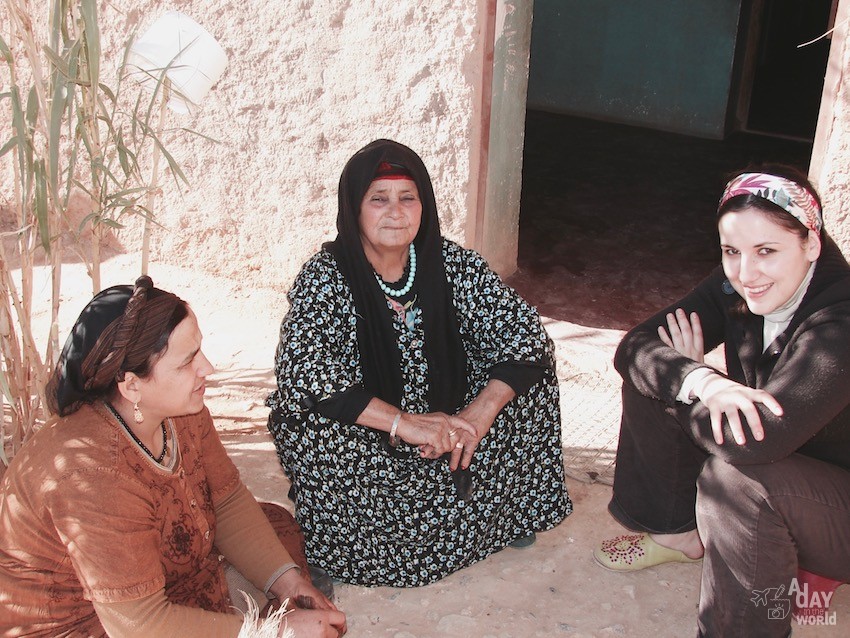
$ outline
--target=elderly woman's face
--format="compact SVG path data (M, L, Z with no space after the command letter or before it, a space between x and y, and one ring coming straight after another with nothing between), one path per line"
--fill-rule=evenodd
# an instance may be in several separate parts
M753 314L766 315L783 306L795 293L805 277L812 262L819 257L821 246L818 235L810 230L806 240L801 240L800 236L773 221L769 216L754 208L748 208L738 212L728 212L720 218L718 228L722 253L722 263L724 271L732 286L742 297Z
M373 255L381 255L392 250L407 247L417 235L421 221L422 205L415 182L407 179L381 179L372 182L361 203L359 219L360 236L367 258Z

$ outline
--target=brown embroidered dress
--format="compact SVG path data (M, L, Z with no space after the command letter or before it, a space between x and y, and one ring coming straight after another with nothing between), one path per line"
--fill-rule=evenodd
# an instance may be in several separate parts
M57 636L105 636L91 601L102 603L134 601L164 590L169 603L223 613L232 612L216 540L216 506L243 487L237 470L221 444L208 411L168 420L169 441L177 440L177 453L172 455L169 467L155 463L130 439L102 404L95 404L44 427L21 450L4 477L0 501L0 635ZM241 618L210 616L220 625L233 623L237 634ZM269 576L280 563L268 565ZM290 560L282 548L282 560Z

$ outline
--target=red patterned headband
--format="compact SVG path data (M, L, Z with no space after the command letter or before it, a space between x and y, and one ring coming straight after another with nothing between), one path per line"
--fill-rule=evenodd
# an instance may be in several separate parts
M764 173L743 173L728 183L718 205L719 208L732 197L749 194L765 199L777 205L790 214L808 228L819 233L823 225L822 211L817 201L810 191L801 185L791 180L775 175Z
M413 176L409 170L404 165L384 161L379 164L376 170L373 181L383 179L401 179L414 180Z

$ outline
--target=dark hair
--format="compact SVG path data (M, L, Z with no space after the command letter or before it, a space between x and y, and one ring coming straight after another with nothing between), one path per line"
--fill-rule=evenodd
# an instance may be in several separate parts
M175 328L189 315L189 305L180 298L175 306L159 337L150 349L150 354L135 366L128 365L120 369L118 381L123 380L125 372L131 372L143 379L150 375L155 364L166 353L170 337ZM154 300L165 291L154 288L148 296L148 300Z
M127 372L131 372L142 378L149 376L156 362L166 351L169 338L176 326L188 316L189 308L185 301L173 294L153 287L151 277L143 276L136 280L135 286L115 286L98 293L84 308L71 331L46 390L47 407L53 413L65 416L78 410L82 404L110 397Z
M754 208L768 215L774 223L798 235L801 241L807 239L809 229L795 217L773 202L753 194L742 194L730 198L719 207L717 213L718 222L723 215L730 212L738 212L747 208ZM746 168L730 175L726 181L730 182L741 174L754 172L775 175L790 180L806 190L814 197L822 210L822 201L816 189L803 172L792 166L781 164L763 164ZM823 239L823 229L821 229L821 239Z

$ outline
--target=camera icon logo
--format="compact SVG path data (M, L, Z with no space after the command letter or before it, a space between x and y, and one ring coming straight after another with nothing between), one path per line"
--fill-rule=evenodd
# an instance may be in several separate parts
M768 619L775 620L782 620L788 617L791 611L791 601L787 599L782 599L778 600L772 600L771 602L773 606L767 609Z

